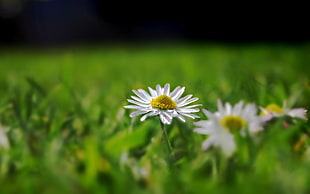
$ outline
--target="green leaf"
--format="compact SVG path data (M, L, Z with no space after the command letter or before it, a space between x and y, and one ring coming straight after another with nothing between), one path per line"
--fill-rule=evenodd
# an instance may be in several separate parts
M144 122L136 129L134 129L131 133L129 130L123 131L121 131L113 136L111 138L104 142L104 146L106 151L112 155L118 155L122 153L123 152L142 145L146 142L146 138L150 128L152 122Z

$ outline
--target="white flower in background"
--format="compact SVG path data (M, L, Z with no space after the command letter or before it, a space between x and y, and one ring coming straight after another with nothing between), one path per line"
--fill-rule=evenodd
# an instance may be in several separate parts
M181 87L179 86L175 88L171 93L170 90L170 84L166 84L163 89L160 85L156 85L156 90L152 89L153 88L148 87L150 94L145 91L146 90L141 89L135 90L131 90L138 96L131 96L132 99L128 99L127 101L135 105L128 105L123 107L130 109L137 109L129 115L133 117L144 114L140 120L144 121L147 117L159 115L160 119L163 124L171 124L173 118L176 117L182 121L185 122L184 116L194 119L200 117L191 113L199 112L199 108L195 108L201 106L200 104L196 105L186 106L198 100L197 96L193 99L191 94L184 97L180 98L185 91L185 87Z
M283 107L281 107L275 104L271 104L267 106L265 107L267 108L260 107L261 112L260 116L261 115L264 120L264 121L268 121L275 117L289 116L295 118L308 119L306 118L306 114L307 110L304 108L296 108L290 109L286 108L286 104L284 103Z
M234 134L239 133L244 136L246 128L249 130L250 134L254 134L259 131L263 129L262 125L261 118L256 115L257 110L255 104L249 104L243 107L243 100L234 106L226 102L225 107L219 99L218 102L218 112L212 113L207 110L203 110L204 114L210 119L208 120L202 120L194 123L199 127L194 130L196 132L202 134L208 135L208 138L204 141L202 145L202 149L205 150L213 146L221 148L225 155L229 156L236 150L236 145L234 139Z
M1 147L7 149L9 148L9 140L8 142L7 134L6 134L9 130L9 128L4 127L0 126L0 149Z

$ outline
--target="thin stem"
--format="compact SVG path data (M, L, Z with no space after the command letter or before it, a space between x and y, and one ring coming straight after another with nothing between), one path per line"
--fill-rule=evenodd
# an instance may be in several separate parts
M211 161L212 163L212 176L215 180L218 176L218 168L216 158L215 156Z
M162 132L163 132L163 136L167 144L169 151L172 156L174 156L173 148L172 147L170 142L168 136L165 126L161 121L162 120L160 120Z

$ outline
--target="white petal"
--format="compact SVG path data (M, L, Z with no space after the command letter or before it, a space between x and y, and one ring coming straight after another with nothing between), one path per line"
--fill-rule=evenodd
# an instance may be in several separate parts
M214 144L214 138L212 137L208 137L202 144L202 150L206 150L211 146Z
M166 112L167 112L173 117L178 117L176 116L181 115L175 110L177 109L174 109L170 110L166 110Z
M163 94L169 96L170 90L170 84L167 83L164 87Z
M261 111L261 113L262 111L264 115L269 115L269 112L264 108L260 106L259 108Z
M180 104L189 99L194 95L191 94L189 95L188 95L180 99L176 100L176 103L179 104Z
M132 105L127 105L125 106L124 107L124 108L131 109L142 109L140 110L144 109L146 109L140 106Z
M135 96L131 96L131 98L139 102L144 103L149 103L149 101L144 99L141 99Z
M179 90L178 91L175 95L171 96L170 96L172 100L176 101L176 99L177 101L179 97L184 93L185 89L185 87L183 87Z
M133 112L130 114L130 117L134 117L142 114L148 113L150 111L142 110L138 110Z
M167 122L165 117L163 116L165 115L159 114L161 122L164 124L166 124L166 122Z
M163 95L163 91L160 85L156 85L156 89L158 96Z
M1 134L0 132L0 147L7 148L5 149L9 148L9 142L7 137L6 134Z
M177 115L176 117L183 122L186 122L185 118L181 115Z
M167 120L172 120L173 116L170 114L173 114L166 111L162 111L161 113L167 118L169 119Z
M160 119L163 124L171 124L171 121L173 120L168 120L168 119L165 115L161 114L160 115Z
M193 98L189 100L182 103L178 104L179 107L181 107L194 102L200 99L198 97L194 97L196 98Z
M198 112L201 110L197 108L195 109L183 108L179 108L178 107L177 112L182 113L187 113Z
M202 104L195 104L197 105L192 105L185 107L182 108L192 108L202 106Z
M176 87L170 94L170 98L172 98L173 100L174 97L178 92L181 88L180 86Z
M201 120L193 123L196 125L196 126L206 128L206 127L210 121L208 120L209 121L205 120Z
M286 114L292 117L295 117L303 119L307 119L305 115L306 115L307 110L303 108L296 108L288 110Z
M212 131L211 129L203 128L198 128L194 129L194 132L205 135L209 135Z
M241 101L233 107L232 114L233 115L237 116L241 114L242 107L243 105L243 101Z
M186 113L182 113L181 115L189 117L193 119L197 118L201 118L199 116L192 114Z
M262 120L262 122L266 122L270 121L273 117L273 115L271 114L266 114L268 115L260 116Z
M258 132L259 131L263 130L264 129L262 125L264 123L260 121L255 121L257 122L253 122L249 123L249 129L250 133L254 134Z
M150 87L148 87L149 90L152 97L153 98L157 97L158 96L159 96L155 90Z
M226 113L223 106L222 102L219 98L217 101L218 108L220 115L226 115Z
M230 134L226 136L224 140L223 138L221 142L222 143L221 145L222 149L226 156L228 156L233 155L231 154L235 151L236 147L234 140L234 139L233 135Z
M217 120L217 117L209 111L205 109L202 109L203 112L207 117L208 118L212 120Z
M137 90L141 93L139 94L142 94L145 98L146 99L148 100L146 101L150 101L152 99L150 95L144 90L142 89Z
M154 116L158 114L157 112L150 112L150 113L143 115L140 119L140 121L144 121L147 117Z
M249 118L251 115L255 115L257 111L255 104L247 104L245 107L241 116L245 118Z
M142 103L129 99L127 99L127 101L133 104L135 104L142 107L148 107L151 105L143 103Z
M10 128L8 127L1 127L0 125L0 135L1 133L4 134L8 132Z
M232 111L232 107L230 103L226 102L225 105L226 113L227 115L231 115Z
M135 90L132 90L137 96L146 101L150 100L148 99L143 95L139 92Z

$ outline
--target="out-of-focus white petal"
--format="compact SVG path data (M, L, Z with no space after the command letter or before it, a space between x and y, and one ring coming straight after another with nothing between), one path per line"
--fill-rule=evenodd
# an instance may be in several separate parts
M7 137L7 134L6 133L8 132L9 128L4 127L6 128L0 126L0 148L8 149L10 146L9 141Z
M208 123L213 122L209 120L201 120L193 123L195 124L195 125L199 127L202 127L207 128Z
M217 120L216 116L207 110L205 109L202 110L205 115L211 120Z
M225 103L226 114L229 115L233 114L232 113L232 107L229 103Z
M264 129L262 125L263 120L261 118L261 120L256 122L252 122L250 123L248 128L249 128L250 133L253 134L257 133L258 131L262 131Z
M198 128L194 129L194 132L205 135L211 134L213 130L212 130L208 128Z
M202 150L207 150L208 148L214 144L215 139L212 137L208 137L202 144Z
M291 109L286 112L286 114L292 117L294 117L304 119L306 120L307 118L306 119L306 114L307 110L303 108L293 108L295 109Z
M223 138L222 144L221 146L223 151L226 156L231 156L236 149L236 146L234 140L234 136L229 134L229 136L228 134L225 138L225 141Z
M253 104L247 104L244 109L241 115L241 116L246 117L248 117L250 115L255 115L257 111L256 106Z
M243 105L243 101L240 101L239 103L234 106L232 111L232 115L240 115Z
M284 102L284 104L282 107L282 108L275 104L268 105L267 108L259 107L265 118L265 121L269 121L270 120L274 117L281 117L286 115L295 118L299 118L307 120L306 115L307 110L304 108L296 108L290 109L286 108L286 102ZM269 106L271 106L272 105L276 107L280 110L281 110L281 113L277 113L276 114L277 110L273 111L274 110L267 110ZM265 117L267 116L269 116L270 117Z
M220 115L224 115L226 112L224 109L222 102L219 98L217 101L218 110L220 114Z

